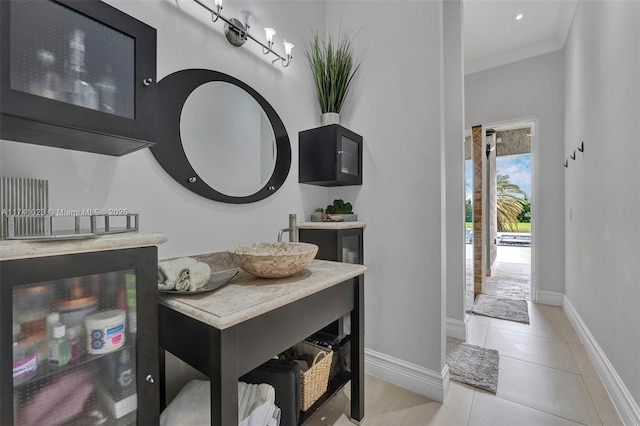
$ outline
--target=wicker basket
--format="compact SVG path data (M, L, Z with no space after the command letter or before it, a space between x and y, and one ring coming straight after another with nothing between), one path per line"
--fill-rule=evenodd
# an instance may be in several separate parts
M333 356L333 352L322 347L305 341L302 341L295 345L296 349L302 354L309 354L313 356L313 365L306 371L300 371L300 396L301 410L306 411L317 401L320 396L326 392L328 386L329 376Z

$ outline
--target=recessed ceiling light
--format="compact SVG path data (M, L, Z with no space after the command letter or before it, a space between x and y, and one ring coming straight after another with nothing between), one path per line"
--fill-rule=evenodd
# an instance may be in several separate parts
M516 21L520 21L523 20L526 15L526 12L520 12L515 15L514 15L512 19Z

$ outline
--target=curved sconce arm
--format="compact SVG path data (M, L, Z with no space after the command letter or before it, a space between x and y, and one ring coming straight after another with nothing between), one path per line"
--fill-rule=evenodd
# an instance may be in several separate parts
M218 11L211 11L212 17L212 22L217 22L220 16L222 8L221 4L216 4L217 10Z
M292 57L291 55L288 55L286 59L285 58L279 57L276 59L272 61L272 64L276 63L278 61L282 61L282 66L284 67L288 67L291 61Z

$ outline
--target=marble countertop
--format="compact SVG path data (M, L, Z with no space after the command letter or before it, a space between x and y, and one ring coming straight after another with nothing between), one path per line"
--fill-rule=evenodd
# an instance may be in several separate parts
M131 232L129 233L111 234L100 236L96 238L65 240L37 241L21 240L4 240L0 241L0 260L7 260L71 254L133 248L139 247L156 246L165 242L169 239L164 233L147 233Z
M308 296L362 274L367 270L366 266L319 260L312 260L308 266L293 276L277 279L262 279L242 271L225 286L212 292L192 295L169 295L165 293L158 294L160 303L176 311L205 323L218 329L225 329ZM236 267L226 251L209 255L191 256L198 260L209 264L214 272Z
M323 229L332 230L343 229L366 228L366 222L362 221L351 221L349 222L306 222L298 223L297 226L300 229Z

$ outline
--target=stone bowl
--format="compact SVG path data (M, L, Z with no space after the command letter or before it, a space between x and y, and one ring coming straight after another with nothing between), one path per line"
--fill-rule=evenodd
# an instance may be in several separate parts
M303 269L315 256L318 250L318 246L307 243L281 242L275 242L271 243L257 243L239 246L227 251L237 265L244 270L252 274L262 278L280 278L292 275Z

